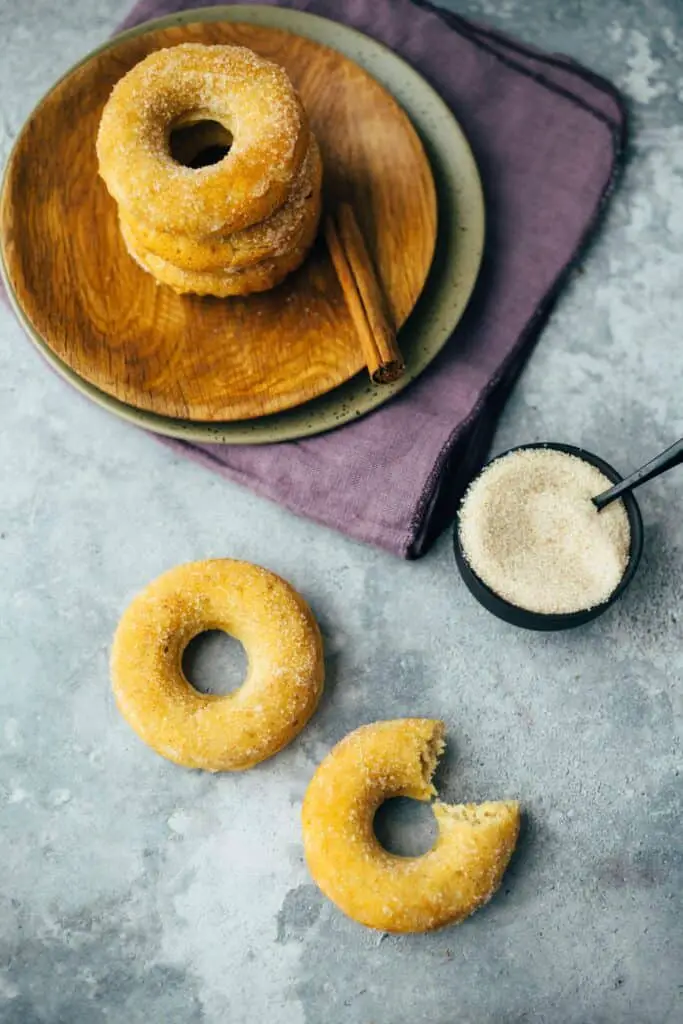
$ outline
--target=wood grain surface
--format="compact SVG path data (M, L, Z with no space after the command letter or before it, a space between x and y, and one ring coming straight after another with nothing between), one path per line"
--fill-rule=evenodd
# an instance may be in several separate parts
M30 323L58 357L84 379L131 406L174 418L213 422L253 418L290 408L334 388L363 368L363 356L327 252L320 241L301 270L272 292L243 299L181 298L143 272L128 256L118 231L115 206L97 173L95 139L102 108L115 82L150 51L185 41L243 44L285 66L301 94L324 155L326 205L349 199L353 204L398 326L409 316L427 277L436 240L436 196L429 162L409 120L389 94L363 70L341 54L308 39L267 27L218 22L176 26L117 42L62 79L41 103L23 130L11 155L0 205L0 242L10 284Z

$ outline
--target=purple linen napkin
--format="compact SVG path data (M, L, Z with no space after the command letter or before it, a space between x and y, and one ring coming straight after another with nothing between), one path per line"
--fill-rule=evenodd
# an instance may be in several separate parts
M616 91L606 82L567 58L546 55L420 0L281 0L281 4L339 20L382 42L412 64L448 102L470 140L482 177L487 205L487 249L480 278L467 312L442 354L406 391L367 417L327 434L302 441L255 447L168 442L209 467L298 513L403 557L419 557L451 518L467 481L484 460L502 406L520 372L566 274L591 231L612 187L625 135L625 113ZM206 0L140 0L122 27L181 10L209 6Z

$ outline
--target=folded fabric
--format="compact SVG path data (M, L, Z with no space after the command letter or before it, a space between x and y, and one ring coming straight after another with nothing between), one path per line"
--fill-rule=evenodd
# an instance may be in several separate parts
M226 476L304 516L405 557L420 556L452 516L466 483L485 457L500 412L567 273L589 235L612 188L625 134L625 113L619 97L611 85L565 57L548 56L455 15L414 0L297 0L280 4L342 21L382 42L413 65L434 86L456 115L472 146L483 181L487 210L487 246L480 278L467 311L439 359L403 393L372 414L328 434L296 442L254 447L168 442ZM207 6L206 0L141 0L121 27L179 11Z

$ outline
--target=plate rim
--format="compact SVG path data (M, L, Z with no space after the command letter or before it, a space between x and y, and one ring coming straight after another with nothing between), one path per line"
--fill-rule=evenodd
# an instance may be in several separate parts
M36 104L24 123L26 127L45 98L57 85L92 58L122 41L162 28L202 22L238 21L266 25L305 36L339 51L357 64L387 89L411 121L428 155L436 188L438 217L436 250L426 284L400 335L404 345L408 335L406 375L392 385L374 386L361 372L327 393L291 409L253 419L222 422L187 421L140 410L104 392L81 377L57 356L28 321L15 296L0 249L0 272L11 306L23 329L53 369L89 399L120 418L160 435L193 443L264 444L310 437L342 426L372 412L409 386L441 352L467 307L480 270L486 231L485 205L482 184L471 147L457 119L440 95L410 64L384 44L354 28L310 12L261 4L248 5L236 4L186 10L145 22L112 36L65 71ZM417 117L409 101L416 94L424 100L437 125L446 125L456 148L456 159L451 163L444 152L447 146L436 127L430 134L427 116ZM378 71L377 62L384 60L404 84L388 83ZM430 321L427 308L430 299L450 307ZM467 203L462 208L457 205L458 177L467 183ZM453 271L456 263L464 275L449 285L447 271ZM368 63L358 59L358 53L347 51L354 44L366 52ZM427 332L428 344L416 345L416 334ZM3 193L11 161L10 152L0 188ZM441 268L436 265L446 246L446 253ZM455 212L464 213L462 220L454 221ZM461 268L458 258L465 255ZM408 103L396 91L404 93Z

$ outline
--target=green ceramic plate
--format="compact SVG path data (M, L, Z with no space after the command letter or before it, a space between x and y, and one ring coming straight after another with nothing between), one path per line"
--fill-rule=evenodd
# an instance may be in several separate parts
M337 49L369 72L393 94L412 120L430 157L438 195L439 231L433 267L420 300L400 335L400 344L406 360L407 374L393 385L376 387L363 373L329 393L295 409L256 420L205 424L173 419L138 410L106 394L80 378L55 355L27 321L17 303L0 258L0 270L13 307L26 332L55 370L86 396L123 419L150 431L189 441L240 444L259 444L295 439L328 431L370 412L393 397L419 375L440 352L464 312L478 275L484 243L485 223L483 195L477 168L466 138L447 106L421 76L390 50L361 33L337 23L310 14L277 7L236 5L183 12L137 26L89 54L80 64L120 40L158 28L201 21L238 21L277 27Z

